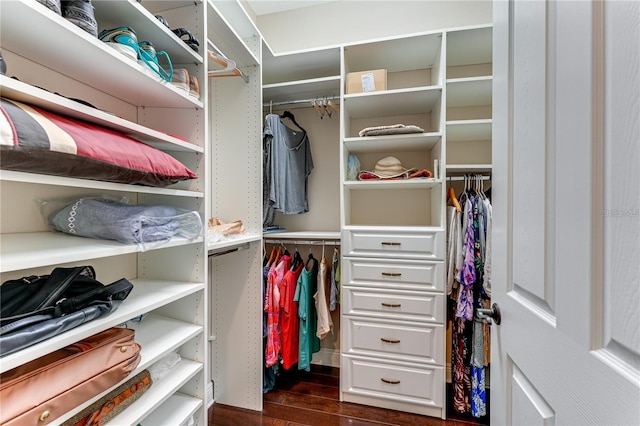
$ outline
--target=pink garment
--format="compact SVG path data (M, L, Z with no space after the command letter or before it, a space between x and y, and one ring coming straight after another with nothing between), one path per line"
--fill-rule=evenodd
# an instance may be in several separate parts
M277 363L281 352L280 308L280 285L286 271L290 269L291 259L290 255L283 255L278 264L270 269L267 280L267 285L265 305L265 312L267 312L267 341L265 355L265 365L269 367Z

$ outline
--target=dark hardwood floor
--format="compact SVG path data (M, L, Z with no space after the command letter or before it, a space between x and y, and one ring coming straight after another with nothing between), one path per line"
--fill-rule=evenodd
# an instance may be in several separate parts
M447 420L373 407L339 401L339 369L314 365L311 372L297 371L284 372L277 379L275 388L264 395L263 412L242 409L216 403L209 409L208 426L268 425L277 426L335 426L348 425L353 426L376 425L418 426L471 426L483 424L487 421L452 416Z

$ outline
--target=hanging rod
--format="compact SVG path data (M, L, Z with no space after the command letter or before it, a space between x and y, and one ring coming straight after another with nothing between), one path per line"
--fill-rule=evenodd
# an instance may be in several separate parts
M306 99L286 101L263 103L263 107L281 106L284 105L302 104L306 103L307 104L312 105L314 101L318 101L323 99L325 97L317 97L319 98L310 99ZM335 98L330 99L335 102L337 104L339 104L339 101Z
M264 242L265 244L282 245L306 245L319 246L323 245L334 246L341 246L340 241L313 240L289 240L291 239L281 240L265 239Z
M481 177L481 180L486 181L492 180L492 176L490 175L470 174L471 178L471 180L475 179L477 177ZM462 176L450 176L445 179L448 181L464 181L465 179L469 179Z
M208 253L208 257L216 257L227 254L236 252L242 250L248 249L249 247L249 243L246 243L239 246L232 248Z

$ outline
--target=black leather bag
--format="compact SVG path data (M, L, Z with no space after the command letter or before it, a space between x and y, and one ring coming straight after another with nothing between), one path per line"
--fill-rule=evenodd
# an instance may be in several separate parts
M50 275L24 277L20 279L6 281L0 288L0 357L30 346L107 314L115 309L131 292L133 285L124 278L106 286L95 279L95 271L90 265L72 268L55 268Z

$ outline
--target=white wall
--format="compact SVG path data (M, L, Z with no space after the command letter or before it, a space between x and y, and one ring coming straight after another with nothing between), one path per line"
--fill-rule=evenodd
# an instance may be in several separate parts
M492 2L485 0L401 0L394 1L369 0L340 0L334 2L255 17L256 23L264 38L274 53L290 52L337 45L341 44L439 29L488 23L492 22Z

